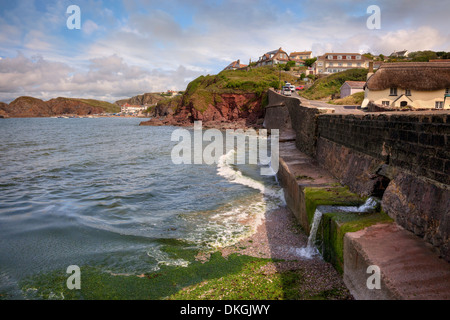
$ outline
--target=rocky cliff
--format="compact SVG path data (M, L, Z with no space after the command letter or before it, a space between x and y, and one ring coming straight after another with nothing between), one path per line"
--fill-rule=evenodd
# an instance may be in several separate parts
M141 123L141 125L164 125L187 126L192 125L194 121L202 121L204 127L211 127L225 129L256 127L260 127L262 124L263 113L262 102L262 97L254 93L225 93L217 94L214 93L208 98L195 97L191 99L184 97L178 99L174 98L173 101L164 103L158 104L150 115L155 118Z
M8 116L7 111L8 105L6 103L0 102L0 118L7 118Z
M140 95L132 97L133 98L119 100L115 102L116 105L121 106L127 103L131 105L153 105L164 99L164 97L158 94L154 93L146 93L141 95Z
M54 115L67 114L85 115L98 114L103 113L103 109L99 107L95 107L83 102L77 100L64 98L57 98L55 99L50 99L47 103L51 110Z
M39 99L27 96L23 96L16 99L10 103L6 110L9 117L48 117L53 115L51 109L47 103Z
M263 123L264 109L267 99L267 92L270 87L279 87L284 80L293 83L298 80L286 73L281 73L275 67L262 67L248 70L227 70L215 75L200 76L189 84L181 98L172 98L175 100L166 100L159 102L150 115L154 118L140 124L144 125L179 125L183 126L192 125L194 121L203 121L203 125L207 127L226 128L260 127Z
M84 102L78 99L66 98L58 98L45 101L31 97L24 96L16 99L9 104L0 103L0 117L6 118L7 117L21 118L26 117L47 117L61 115L65 114L80 115L100 114L105 112L104 108Z

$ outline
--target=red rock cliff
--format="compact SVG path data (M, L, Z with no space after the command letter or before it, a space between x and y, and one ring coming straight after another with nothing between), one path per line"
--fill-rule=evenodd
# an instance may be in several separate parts
M169 113L163 118L155 118L141 123L141 125L166 125L187 126L192 125L194 121L203 121L203 127L230 128L234 128L257 127L261 125L263 116L262 97L254 93L238 93L234 94L230 93L213 94L206 96L183 97L173 113Z
M47 117L66 114L84 115L104 113L103 108L92 106L79 100L67 98L58 98L50 100L46 102L36 98L23 96L16 99L8 105L3 103L0 106L0 114L3 117L13 117L17 118L26 117Z

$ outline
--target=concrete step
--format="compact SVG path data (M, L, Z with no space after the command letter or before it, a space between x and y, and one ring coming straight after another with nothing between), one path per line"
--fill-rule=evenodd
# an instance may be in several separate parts
M374 225L359 231L346 234L344 240L344 281L352 294L357 299L383 300L390 299L410 300L414 299L423 300L450 300L450 264L439 257L435 249L423 240L395 223ZM380 273L380 289L375 288L369 289L367 285L367 279L373 275L367 272L368 266L378 266Z

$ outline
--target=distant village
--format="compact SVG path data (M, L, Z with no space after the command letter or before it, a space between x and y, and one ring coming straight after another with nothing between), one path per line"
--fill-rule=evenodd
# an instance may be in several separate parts
M247 70L267 66L277 66L284 71L288 71L299 79L309 83L315 80L352 69L368 69L367 81L345 81L340 89L340 98L351 96L360 92L364 92L364 98L360 107L373 111L450 109L450 53L427 51L411 52L407 50L395 51L388 56L356 53L337 53L331 52L314 57L312 51L301 51L288 53L281 48L267 52L260 56L257 61L249 60L249 64L242 64L239 59L231 63L222 70ZM148 108L156 104L149 104L137 105L126 102L120 104L121 110L117 115L146 117ZM169 90L167 92L157 93L163 97L173 97L183 93ZM300 91L306 86L300 86Z
M364 92L364 99L360 108L370 107L370 111L379 111L403 109L413 110L450 109L450 53L427 51L409 52L408 50L394 51L388 57L382 54L375 56L369 53L364 54L356 53L338 53L330 52L313 58L312 51L293 52L289 54L281 48L267 52L260 56L258 60L247 64L241 64L240 60L233 61L223 70L247 70L251 68L267 66L278 66L286 70L297 70L297 77L308 77L304 80L316 79L348 70L358 68L368 69L367 81L346 81L342 86L340 92L340 99L359 92Z
M121 116L129 116L146 117L148 108L157 104L155 103L132 104L131 102L117 101L116 104L118 104L121 109L120 113L114 114ZM169 90L165 92L152 93L152 95L160 96L162 98L169 98L177 96L182 94L183 92L179 91Z

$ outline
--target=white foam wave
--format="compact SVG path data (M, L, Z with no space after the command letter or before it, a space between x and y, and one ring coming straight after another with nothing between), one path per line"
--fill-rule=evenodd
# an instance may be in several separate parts
M234 168L230 165L233 161L236 154L236 150L230 150L227 154L220 156L217 167L217 171L219 175L227 179L229 182L239 184L258 190L266 196L268 196L282 200L284 203L284 198L283 193L281 189L276 189L269 187L265 186L262 182L255 180L249 177L243 175L242 172Z
M233 203L232 207L225 210L219 210L211 216L207 224L200 227L202 231L196 234L207 234L206 246L215 249L235 244L244 238L254 234L265 218L266 212L273 210L285 204L283 191L281 188L266 186L261 182L244 175L232 165L236 152L235 150L231 150L226 154L221 156L218 162L217 169L217 173L231 183L239 184L259 191L261 195L255 195L239 200Z

